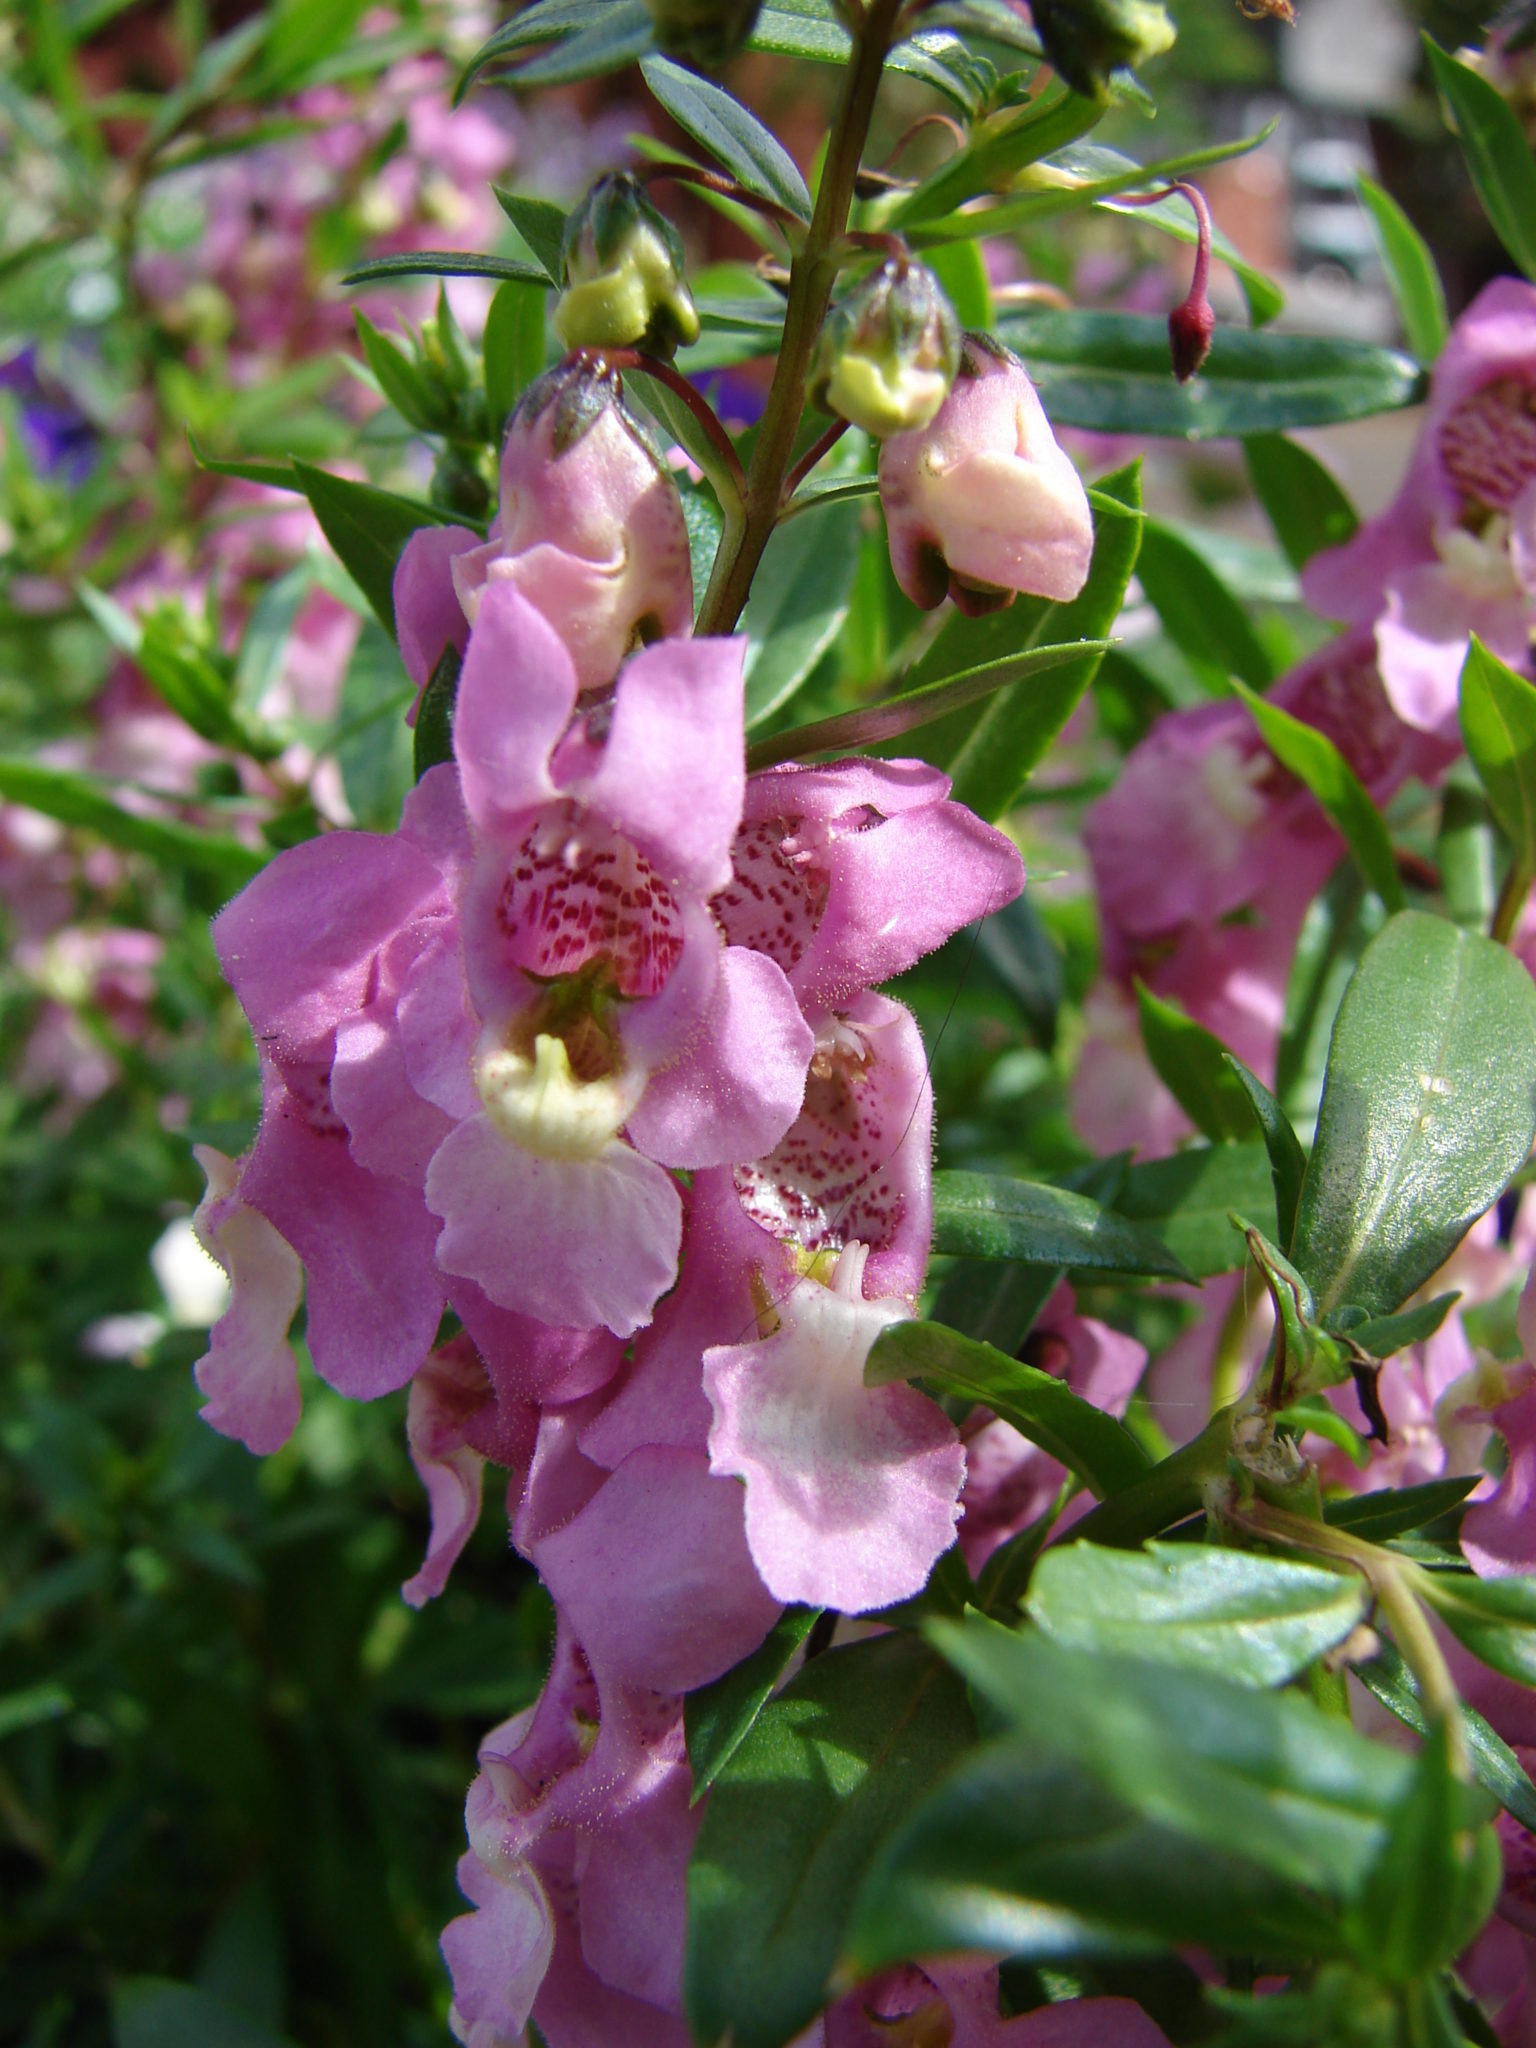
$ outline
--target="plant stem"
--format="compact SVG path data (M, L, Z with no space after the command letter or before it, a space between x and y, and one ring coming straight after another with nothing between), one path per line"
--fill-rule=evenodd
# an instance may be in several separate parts
M739 500L745 485L745 478L735 446L718 417L703 396L675 366L668 362L630 348L589 352L595 361L604 361L617 370L629 369L652 378L664 385L678 397L697 421L714 449Z
M837 273L836 250L845 231L859 165L901 0L870 0L856 31L854 51L844 78L810 228L792 263L784 326L777 364L746 481L742 530L733 547L729 533L721 545L696 626L699 635L730 633L737 623L777 518L804 406L806 374Z
M1512 863L1497 900L1489 934L1498 943L1507 944L1512 936L1535 876L1523 862L1516 858Z
M1084 1540L1113 1547L1133 1548L1204 1506L1206 1483L1226 1472L1237 1406L1220 1410L1195 1439L1152 1468L1145 1476L1110 1497L1070 1527L1064 1540Z

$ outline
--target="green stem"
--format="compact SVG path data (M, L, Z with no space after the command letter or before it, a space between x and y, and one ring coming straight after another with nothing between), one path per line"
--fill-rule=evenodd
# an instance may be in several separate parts
M1517 858L1512 863L1500 892L1493 914L1490 935L1498 943L1507 944L1511 938L1536 876L1530 867Z
M854 52L845 73L810 228L792 264L782 340L747 479L741 535L733 546L728 535L722 542L696 626L699 635L730 633L744 608L754 575L780 513L784 485L804 409L806 376L837 273L836 251L847 226L854 187L888 48L902 0L870 0L856 31Z
M1201 1434L1133 1484L1114 1494L1069 1528L1066 1541L1085 1540L1107 1546L1132 1548L1204 1506L1206 1484L1225 1473L1238 1407L1231 1406L1214 1415Z

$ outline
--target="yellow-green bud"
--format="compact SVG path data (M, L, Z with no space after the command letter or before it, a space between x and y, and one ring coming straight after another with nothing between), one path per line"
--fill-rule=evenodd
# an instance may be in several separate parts
M705 67L717 67L739 51L752 34L762 0L644 0L653 21L657 45L668 54Z
M678 347L698 339L700 320L684 277L685 256L680 236L630 173L618 171L599 180L568 220L562 248L563 290L554 312L555 329L566 347L632 347L669 359Z
M810 372L810 396L824 409L880 439L925 426L939 410L953 382L959 362L960 332L956 316L932 271L904 257L890 258L830 310L819 337Z
M1159 0L1032 0L1031 15L1046 60L1074 91L1087 97L1105 98L1111 74L1118 69L1133 68L1171 48L1177 32Z

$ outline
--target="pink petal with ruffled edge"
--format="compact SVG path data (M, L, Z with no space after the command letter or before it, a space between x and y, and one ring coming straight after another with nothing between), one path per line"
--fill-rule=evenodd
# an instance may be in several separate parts
M611 1681L676 1694L705 1685L751 1653L775 1623L780 1606L759 1580L746 1544L740 1489L711 1476L702 1454L654 1445L631 1453L574 1520L535 1546L534 1561L551 1595L571 1623L604 1687Z
M466 808L473 823L484 833L556 798L549 770L549 759L574 710L578 682L565 644L539 611L509 585L497 584L486 589L466 652L455 705L454 746Z
M349 1130L351 1157L370 1172L391 1176L420 1187L432 1155L451 1127L449 1118L411 1087L395 1017L395 999L386 996L338 1026L330 1084L332 1103Z
M456 1277L448 1287L449 1303L473 1339L499 1400L535 1406L575 1402L607 1386L617 1373L624 1357L624 1342L604 1328L557 1327L496 1305L471 1281Z
M303 1261L306 1277L306 1340L317 1370L329 1383L352 1398L373 1399L405 1383L427 1357L440 1319L443 1294L432 1256L436 1227L418 1192L400 1181L367 1172L351 1157L341 1121L292 1095L275 1069L267 1067L262 1124L242 1178L242 1193L277 1229Z
M442 1592L452 1567L476 1527L479 1518L485 1454L471 1441L499 1407L490 1379L471 1339L462 1333L436 1351L412 1380L407 1410L407 1438L412 1461L428 1495L431 1531L425 1560L420 1570L402 1587L402 1598L416 1608ZM501 1461L532 1457L537 1424L535 1411L527 1406L521 1411L522 1443L513 1443L504 1425L495 1431Z
M428 770L410 789L402 803L399 836L418 848L437 866L449 888L455 890L473 855L473 843L455 765L443 761Z
M458 1124L435 1153L426 1177L426 1204L444 1223L436 1249L441 1270L473 1280L498 1305L562 1326L601 1324L625 1338L649 1322L656 1300L675 1279L681 1236L681 1199L667 1172L622 1143L612 1142L594 1159L541 1158L512 1143L484 1113Z
M1468 591L1445 563L1429 562L1402 572L1385 591L1385 608L1376 621L1375 634L1381 676L1395 712L1408 724L1450 741L1458 737L1459 676L1474 632L1499 657L1517 668L1530 665L1530 627L1536 620L1529 601L1517 592L1498 597Z
M493 1876L471 1852L461 1858L457 1873L459 1888L476 1910L449 1923L441 1937L441 1949L454 1986L450 2026L454 2038L469 2048L517 2048L554 1950L554 1929L548 1901L535 1873L524 1863L503 1876Z
M1492 1498L1469 1508L1462 1520L1461 1540L1464 1553L1478 1575L1490 1578L1536 1571L1536 1389L1531 1389L1493 1411L1493 1419L1508 1448L1508 1464Z
M764 955L729 946L722 956L713 1001L690 1048L671 1065L651 1074L644 1095L626 1125L630 1138L649 1156L668 1166L698 1169L730 1163L768 1151L786 1134L804 1100L806 1072L816 1043L782 971Z
M239 1165L213 1147L198 1145L192 1150L208 1184L192 1222L199 1242L230 1278L230 1303L210 1333L208 1352L194 1367L195 1382L206 1399L201 1418L219 1433L237 1439L256 1455L268 1455L287 1441L298 1421L300 1406L296 1359L286 1337L302 1292L303 1274L298 1256L266 1218L244 1204L239 1190Z
M396 1016L402 1059L412 1089L455 1121L479 1113L481 1103L475 1086L472 1063L482 1024L468 997L459 931L449 926L434 936L412 965L397 997Z
M937 1558L952 1542L966 1460L952 1424L935 1404L905 1385L865 1388L862 1372L879 1331L910 1313L905 1303L862 1299L864 1248L853 1245L840 1256L831 1286L805 1280L779 1305L780 1330L757 1343L715 1348L704 1355L704 1384L716 1418L709 1439L711 1471L747 1482L746 1528L751 1557L775 1597L859 1614L920 1592Z
M787 1237L809 1251L836 1249L856 1239L870 1250L869 1285L878 1294L914 1295L922 1282L931 1236L932 1095L922 1038L910 1013L889 998L867 993L823 1029L806 1087L803 1109L782 1141L770 1154L735 1168L735 1184L747 1213L773 1237Z
M397 638L404 666L421 691L443 653L450 645L462 654L469 635L468 622L456 591L452 565L455 557L481 546L479 534L465 527L432 525L419 528L408 541L396 565L392 593ZM420 700L419 696L407 714L407 723L414 725Z

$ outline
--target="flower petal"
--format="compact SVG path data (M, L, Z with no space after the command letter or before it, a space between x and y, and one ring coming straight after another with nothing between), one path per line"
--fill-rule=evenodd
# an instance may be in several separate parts
M207 1400L201 1416L212 1428L239 1441L255 1454L266 1455L281 1447L295 1428L300 1410L296 1360L286 1337L302 1292L303 1274L298 1256L268 1220L241 1200L238 1164L210 1146L194 1146L194 1156L207 1178L207 1190L192 1221L199 1243L230 1277L230 1303L210 1333L209 1350L193 1369L196 1384Z

